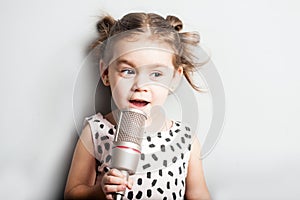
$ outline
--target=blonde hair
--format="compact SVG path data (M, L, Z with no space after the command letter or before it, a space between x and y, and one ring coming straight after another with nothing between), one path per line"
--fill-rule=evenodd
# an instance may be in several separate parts
M99 36L97 40L92 43L91 48L99 48L99 53L100 59L103 59L107 46L107 40L113 36L115 36L120 33L124 33L127 31L132 31L138 33L145 33L150 31L150 35L156 39L161 40L169 44L175 52L173 62L176 70L180 65L183 69L183 73L185 77L189 83L195 90L200 91L199 87L193 83L191 76L195 69L204 63L197 63L197 57L193 53L193 47L199 46L200 40L200 35L196 32L181 32L183 25L182 21L178 18L170 15L165 18L157 14L151 13L129 13L121 18L120 20L116 20L108 15L101 17L97 24L97 29Z

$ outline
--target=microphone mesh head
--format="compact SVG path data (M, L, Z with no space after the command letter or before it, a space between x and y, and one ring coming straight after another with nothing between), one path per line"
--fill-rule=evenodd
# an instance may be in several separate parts
M118 124L117 131L115 139L116 142L130 142L134 143L138 145L141 145L142 140L143 136L146 117L146 115L143 111L136 109L131 108L129 109L125 109L120 111L119 119Z

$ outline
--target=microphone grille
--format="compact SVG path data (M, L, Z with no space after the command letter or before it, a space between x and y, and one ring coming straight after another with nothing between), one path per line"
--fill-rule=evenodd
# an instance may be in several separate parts
M115 142L130 142L134 143L138 145L141 145L142 140L144 131L146 116L146 115L143 111L136 109L131 108L127 109L124 109L120 111L119 119L117 128L117 132L115 138Z

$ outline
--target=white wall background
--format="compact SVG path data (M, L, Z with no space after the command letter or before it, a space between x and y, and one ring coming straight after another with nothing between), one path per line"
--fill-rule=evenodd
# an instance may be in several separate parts
M73 95L73 86L82 62L86 55L86 47L95 35L94 26L98 15L105 11L118 18L130 11L153 11L164 15L175 14L189 25L198 28L202 37L202 41L211 51L213 61L223 80L226 96L226 118L222 136L212 153L204 160L205 174L213 200L294 200L299 199L300 157L299 139L300 85L299 37L300 3L295 0L211 1L207 0L195 1L145 1L138 0L116 1L79 1L64 0L40 1L5 0L0 2L0 111L1 138L0 143L0 199L62 199L66 176L77 135L73 117L72 99Z

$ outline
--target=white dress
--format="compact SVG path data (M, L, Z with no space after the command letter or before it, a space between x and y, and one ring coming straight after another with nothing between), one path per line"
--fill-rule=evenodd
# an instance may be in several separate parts
M185 180L187 175L188 163L190 154L192 139L192 134L189 127L185 126L181 122L175 121L170 129L166 131L157 132L144 137L142 143L142 151L136 173L130 177L134 180L132 191L127 189L123 199L153 199L157 200L160 199L164 200L169 199L184 199L185 189ZM95 168L97 174L102 173L105 166L109 166L112 158L111 154L111 150L113 146L113 140L116 129L115 126L108 121L99 113L85 119L85 123L89 124L91 129L97 166Z

